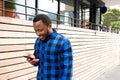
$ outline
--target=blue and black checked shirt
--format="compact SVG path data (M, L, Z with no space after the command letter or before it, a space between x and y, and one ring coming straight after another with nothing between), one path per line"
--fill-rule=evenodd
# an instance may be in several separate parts
M39 62L33 65L38 66L37 80L72 80L72 67L73 61L72 48L70 43L68 39L60 34L58 34L53 28L53 32L47 37L46 41L41 41L38 37L35 43L35 49L34 53L35 57L39 59Z

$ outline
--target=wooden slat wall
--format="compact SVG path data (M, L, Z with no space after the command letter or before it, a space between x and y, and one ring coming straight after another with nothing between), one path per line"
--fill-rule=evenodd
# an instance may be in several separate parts
M95 79L102 74L107 71L112 69L113 68L117 65L119 64L120 42L119 44L120 36L120 35L115 34L113 33L109 33L97 31L81 29L79 28L69 27L65 27L59 26L58 31L58 32L63 34L64 35L69 38L72 43L74 56L73 75L73 80L93 80Z
M2 7L2 1L0 0L0 16L2 16L2 9L1 11Z
M83 29L79 28L63 26L64 25L59 25L57 29L58 33L60 33L67 37L68 37L71 42L73 49L74 62L73 69L73 80L93 80L105 72L112 69L113 68L117 65L119 64L120 42L119 44L120 36L119 34L109 33L97 31ZM35 80L35 77L37 72L37 68L33 66L26 62L26 59L21 56L25 55L27 53L33 53L33 49L35 40L37 36L36 35L33 30L32 23L31 21L27 21L23 20L8 18L4 17L0 17L0 62L0 80L29 80ZM55 25L53 25L54 27L55 29Z
M4 17L0 17L0 56L1 54L0 59L0 80L22 80L35 79L35 78L37 71L37 67L34 67L27 62L26 60L27 59L21 56L27 55L25 54L27 53L33 53L34 43L37 36L36 35L33 30L32 23L31 21L27 21L16 19L8 18Z

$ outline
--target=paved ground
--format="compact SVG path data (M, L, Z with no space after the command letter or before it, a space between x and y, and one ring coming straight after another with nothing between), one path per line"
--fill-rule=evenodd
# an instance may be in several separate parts
M120 80L120 65L117 66L117 67L110 72L102 75L99 79L96 80Z

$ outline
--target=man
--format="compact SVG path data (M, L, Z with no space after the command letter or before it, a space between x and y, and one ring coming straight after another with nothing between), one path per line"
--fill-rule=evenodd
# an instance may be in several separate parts
M33 24L36 35L37 33L38 38L36 40L34 48L34 54L28 54L28 56L33 58L34 59L29 59L28 57L27 61L35 66L38 66L37 80L72 80L72 69L73 61L72 48L70 43L68 39L60 34L57 33L55 29L52 28L52 24L50 19L47 15L43 14L40 14L36 16L35 17L33 20Z

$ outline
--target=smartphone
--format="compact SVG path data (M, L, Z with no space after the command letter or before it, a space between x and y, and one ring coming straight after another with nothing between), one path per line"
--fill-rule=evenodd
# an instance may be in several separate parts
M22 56L28 59L33 60L34 58L27 56Z

